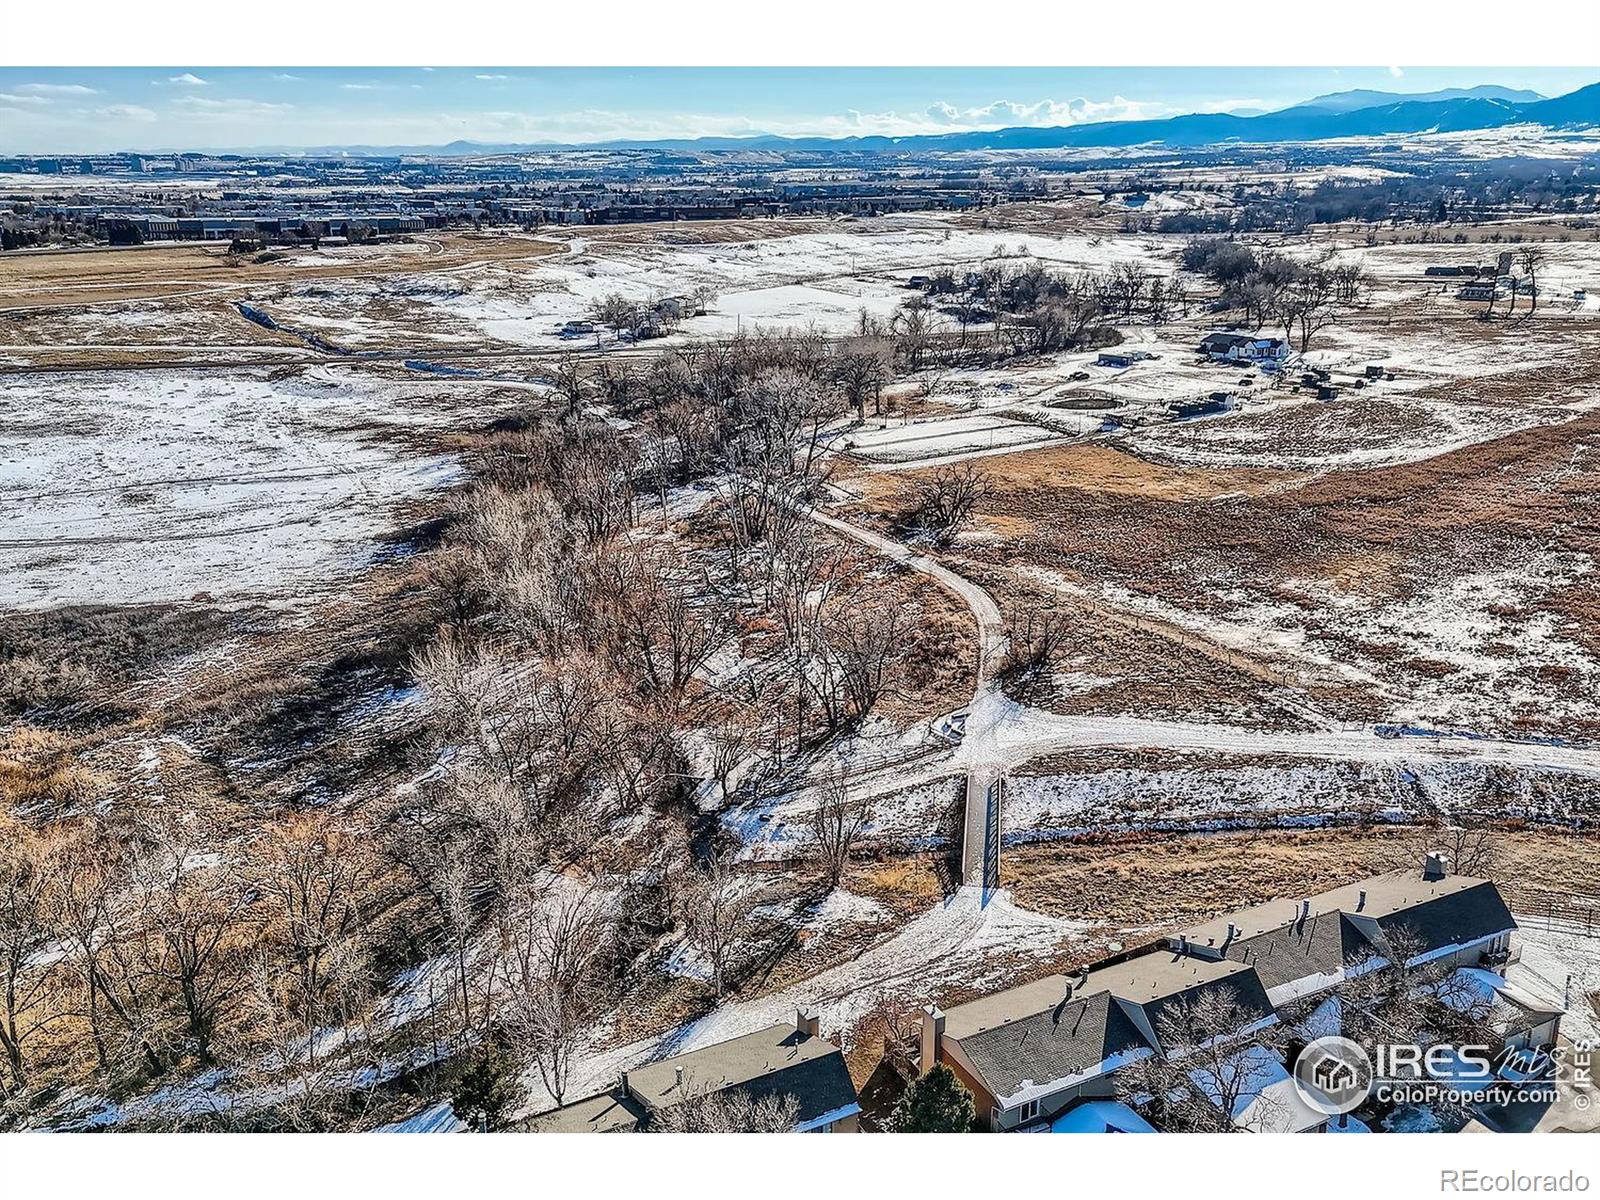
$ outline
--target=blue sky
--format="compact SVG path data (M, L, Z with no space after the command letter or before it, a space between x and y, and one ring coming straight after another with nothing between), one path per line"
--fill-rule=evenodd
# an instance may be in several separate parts
M1193 111L1250 111L1282 107L1326 92L1360 88L1413 92L1490 82L1555 95L1600 79L1600 70L1578 68L814 68L169 68L0 68L0 152L91 152L124 149L232 149L350 144L441 144L456 140L525 142L770 133L789 135L909 134L1162 116Z

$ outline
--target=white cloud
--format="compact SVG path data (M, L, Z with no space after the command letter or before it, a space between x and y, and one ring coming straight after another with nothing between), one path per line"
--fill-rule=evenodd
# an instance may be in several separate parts
M173 102L174 110L180 110L190 116L201 118L263 118L280 116L293 108L291 104L264 102L246 98L218 99L189 95Z
M962 107L941 100L918 112L863 112L851 110L845 116L795 122L792 129L773 128L772 132L794 135L847 136L911 136L1020 126L1037 127L1064 126L1103 121L1146 119L1170 115L1171 110L1164 105L1116 96L1104 102L1080 97L1062 101L1047 98L1032 102L998 100L982 106Z
M140 122L154 122L157 118L157 114L152 110L143 106L122 104L107 106L96 110L97 115L105 118L126 120Z
M364 91L377 90L380 85L368 83L344 83L339 85L342 90L359 91Z
M186 87L195 87L208 86L208 81L190 72L185 72L178 75L169 77L166 82L172 85Z
M475 74L474 79L481 81L503 81L508 80L509 76L502 74Z
M293 74L281 72L275 72L270 76L274 81L283 82L287 82L298 81L300 77Z
M15 88L15 92L37 95L52 95L75 96L99 94L97 90L80 84L24 83Z
M1404 78L1404 71L1401 67L1395 66L1391 66L1387 68L1390 76L1396 79Z
M9 93L0 93L0 102L12 104L43 105L49 102L42 97L34 95L24 95Z

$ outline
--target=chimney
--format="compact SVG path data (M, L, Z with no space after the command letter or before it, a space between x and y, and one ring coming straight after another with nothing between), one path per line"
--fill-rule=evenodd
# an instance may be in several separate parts
M1227 925L1226 937L1223 944L1224 949L1232 943L1238 935L1239 931L1237 925L1230 921Z
M619 1096L626 1098L629 1094L629 1074L626 1070L620 1073L619 1090Z
M1447 873L1446 858L1436 850L1425 855L1422 877L1425 881L1436 881L1442 879Z
M1181 955L1187 955L1189 951L1189 944L1186 935L1179 935L1177 951Z
M1298 921L1303 923L1310 917L1311 909L1311 901L1308 899L1303 899L1299 902L1298 909Z
M680 1065L675 1068L675 1087L680 1090L683 1088L685 1071L683 1066Z
M919 1075L927 1075L937 1063L945 1026L945 1014L935 1005L931 1004L922 1008L920 1022Z
M1364 910L1367 899L1367 891L1364 889L1359 889L1358 894L1358 902L1355 911L1360 912Z
M815 1038L820 1036L820 1018L816 1010L806 1007L799 1007L796 1011L796 1017L795 1024L797 1033L803 1036Z

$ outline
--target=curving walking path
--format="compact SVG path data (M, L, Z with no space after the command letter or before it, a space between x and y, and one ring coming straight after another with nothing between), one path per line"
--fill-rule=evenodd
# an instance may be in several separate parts
M810 509L811 519L913 570L927 575L966 603L976 621L978 666L973 698L966 714L964 737L947 764L966 768L966 802L961 853L963 882L982 883L987 890L998 886L999 807L1006 772L1037 757L1077 749L1156 749L1179 753L1299 758L1399 765L1421 761L1468 763L1600 777L1600 748L1483 737L1380 736L1373 727L1323 727L1308 731L1284 731L1214 723L1118 715L1066 717L1027 707L1005 697L993 683L991 672L1005 643L1004 621L996 602L982 587L903 544L833 516ZM863 795L887 794L947 774L943 756L918 770L862 777Z

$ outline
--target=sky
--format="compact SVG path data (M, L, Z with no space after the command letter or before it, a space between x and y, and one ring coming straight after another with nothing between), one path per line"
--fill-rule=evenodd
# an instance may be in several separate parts
M118 151L289 149L334 146L440 145L459 140L486 142L588 142L614 139L778 134L792 136L901 135L1170 116L1195 111L1255 112L1284 107L1320 94L1357 88L1412 92L1490 83L1559 95L1600 79L1600 70L1577 68L1360 67L1356 68L682 68L7 68L0 68L0 153L88 153Z

